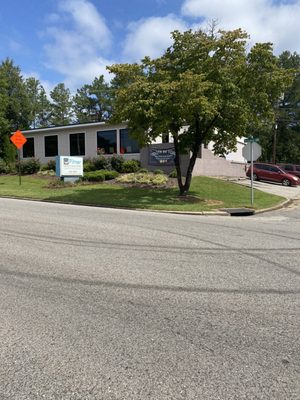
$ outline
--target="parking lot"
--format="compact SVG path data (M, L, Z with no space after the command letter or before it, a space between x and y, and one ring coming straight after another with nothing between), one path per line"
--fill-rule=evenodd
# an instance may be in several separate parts
M286 187L281 185L281 184L266 182L258 181L254 181L254 188L265 192L277 195L284 197L288 199L300 199L300 185L296 187ZM243 185L251 187L251 183L250 179L244 179L242 180L237 180L236 182Z

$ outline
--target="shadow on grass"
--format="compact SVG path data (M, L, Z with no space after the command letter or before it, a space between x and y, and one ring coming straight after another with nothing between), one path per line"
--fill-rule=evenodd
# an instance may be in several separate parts
M63 189L57 189L57 194L53 195L53 190L51 196L43 199L47 201L72 202L70 203L93 205L114 207L123 208L160 209L171 210L203 210L204 203L200 198L198 202L194 200L188 201L179 197L179 192L177 188L167 189L155 189L137 188L117 186L111 186L106 188L104 187L99 188L79 187L72 190L72 193L68 193Z

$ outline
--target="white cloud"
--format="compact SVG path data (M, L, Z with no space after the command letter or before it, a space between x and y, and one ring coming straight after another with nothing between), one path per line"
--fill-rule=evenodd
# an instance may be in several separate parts
M138 20L140 21L130 23L128 27L129 31L125 41L123 54L126 59L130 61L137 61L145 56L156 57L160 55L165 49L171 45L172 41L171 36L171 32L175 30L183 31L187 29L185 22L172 14L164 17L153 17L146 19Z
M270 42L274 43L274 49L278 54L284 50L300 51L300 44L299 40L300 32L300 26L299 22L300 12L300 0L275 2L270 0L191 0L185 0L182 7L182 14L191 17L204 19L201 24L204 26L210 21L214 19L218 21L220 28L229 29L233 29L240 27L247 31L251 36L253 42Z
M64 83L73 91L77 88L86 83L90 83L95 77L101 74L108 76L105 66L114 63L105 57L105 52L110 49L112 41L112 36L103 18L94 5L89 0L64 0L59 3L58 13L52 14L48 20L48 27L45 29L44 36L48 41L44 47L47 67L65 76Z

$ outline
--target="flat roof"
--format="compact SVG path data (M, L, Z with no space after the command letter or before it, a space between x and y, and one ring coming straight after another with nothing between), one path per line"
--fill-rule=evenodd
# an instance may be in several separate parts
M80 123L64 125L39 128L35 128L27 130L22 130L23 133L35 133L49 131L53 131L63 129L70 129L78 127L85 127L109 125L125 125L125 123L110 124L110 123L102 121L103 122L98 122Z

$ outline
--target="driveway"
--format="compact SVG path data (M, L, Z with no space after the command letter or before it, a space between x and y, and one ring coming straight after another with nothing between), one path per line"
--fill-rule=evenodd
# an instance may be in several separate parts
M300 186L294 187L285 187L280 184L274 183L264 182L258 181L254 181L254 188L268 193L284 197L288 199L300 199ZM236 183L250 187L252 182L248 179L244 179L242 180L237 180L235 181Z

